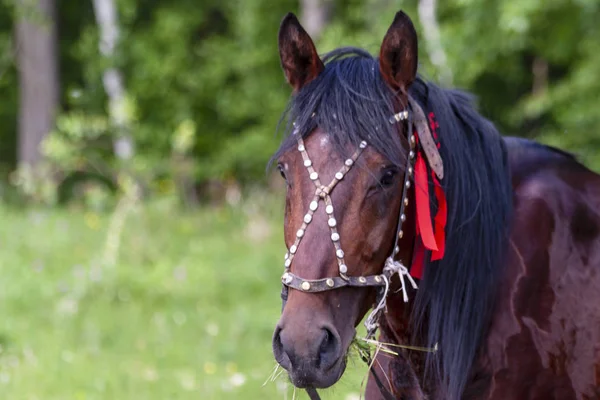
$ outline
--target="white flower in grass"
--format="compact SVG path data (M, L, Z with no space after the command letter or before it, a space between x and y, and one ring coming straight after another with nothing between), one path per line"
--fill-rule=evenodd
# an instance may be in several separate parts
M181 386L184 390L191 391L195 390L197 388L196 381L195 377L193 373L189 371L181 371L179 374L179 381Z
M61 359L65 362L71 364L74 360L75 357L73 352L66 350L65 350L61 352Z
M218 335L219 331L219 327L216 323L212 322L211 322L207 324L206 328L205 328L208 335L211 336L215 337Z
M78 311L78 302L76 299L67 296L62 298L57 304L56 309L57 313L65 315L75 315Z
M234 387L238 387L243 386L246 382L246 376L240 373L234 373L229 379L230 384Z
M158 378L158 374L157 370L151 367L146 367L143 372L143 376L146 381L148 381L152 382L157 380Z

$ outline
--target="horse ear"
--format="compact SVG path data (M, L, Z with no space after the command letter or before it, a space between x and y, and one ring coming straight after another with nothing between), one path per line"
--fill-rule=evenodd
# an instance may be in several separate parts
M301 25L296 16L292 13L288 13L282 21L278 35L279 49L281 64L288 82L296 92L305 85L317 77L324 68L324 64L319 57L315 46L311 38Z
M387 83L394 89L406 94L409 87L416 77L418 61L418 47L416 31L410 17L400 10L396 15L382 42L379 61L381 74Z

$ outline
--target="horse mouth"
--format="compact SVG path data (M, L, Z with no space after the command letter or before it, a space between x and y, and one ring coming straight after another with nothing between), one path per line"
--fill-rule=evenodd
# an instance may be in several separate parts
M337 383L340 380L344 373L347 365L346 357L342 357L338 362L326 371L316 370L309 370L300 368L298 369L293 369L288 370L288 375L291 383L296 387L300 389L305 389L309 388L318 389L325 389L330 387Z

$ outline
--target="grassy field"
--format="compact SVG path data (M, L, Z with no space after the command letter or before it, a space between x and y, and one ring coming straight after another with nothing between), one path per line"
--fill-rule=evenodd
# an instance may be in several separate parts
M112 215L73 210L24 210L0 208L0 400L182 399L293 399L293 391L284 375L263 386L275 365L270 348L270 338L280 310L279 285L284 250L281 232L281 207L256 201L233 208L206 209L188 212L178 211L167 202L139 205L129 212L121 236L110 230ZM345 377L335 388L321 393L324 399L357 399L365 369L357 359L351 362ZM119 245L116 262L107 262L107 237L110 246ZM306 394L297 392L296 399L306 399Z

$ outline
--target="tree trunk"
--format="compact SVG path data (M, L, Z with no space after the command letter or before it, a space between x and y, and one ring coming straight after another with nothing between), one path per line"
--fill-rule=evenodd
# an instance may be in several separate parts
M549 66L547 61L542 58L538 56L533 61L532 68L533 80L532 91L532 95L537 96L542 95L547 90L548 82Z
M129 133L128 118L126 113L125 96L125 92L122 75L118 69L111 67L105 70L103 74L103 82L105 90L109 99L109 118L113 127L116 131L116 136L113 142L113 147L116 157L122 160L128 160L134 155L134 143ZM119 37L118 19L114 0L93 0L96 20L100 31L100 42L99 46L102 55L111 60L114 56L115 48L118 43Z
M329 0L300 0L300 21L307 32L316 42L329 21L331 16L332 2Z
M436 16L437 0L419 0L418 9L419 18L422 26L425 39L426 48L431 62L439 70L439 78L442 84L447 85L452 85L453 77L452 71L448 64L447 59L441 40L439 25Z
M44 138L54 127L56 113L59 107L59 84L57 50L57 36L55 18L55 0L20 0L18 4L18 20L15 25L17 46L17 62L19 86L18 145L18 164L36 165L41 159L40 144Z

